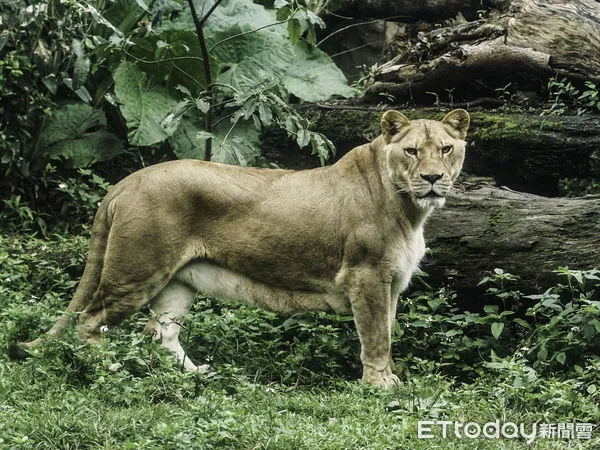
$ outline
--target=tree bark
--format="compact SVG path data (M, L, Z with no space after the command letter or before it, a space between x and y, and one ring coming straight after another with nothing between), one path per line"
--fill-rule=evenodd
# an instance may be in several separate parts
M553 272L560 266L567 266L571 269L585 269L600 268L600 196L574 199L554 199L481 185L470 191L469 185L462 185L448 201L446 207L434 213L426 225L426 242L431 251L420 267L429 275L425 281L435 286L447 285L458 292L463 300L471 301L480 298L485 288L477 287L478 282L497 267L521 277L514 287L526 293L537 292L546 288L558 278Z
M396 103L411 102L425 105L434 101L460 101L498 95L497 91L511 81L524 92L544 90L548 76L558 75L572 79L587 80L600 84L600 3L595 0L512 0L504 5L501 14L492 14L489 18L419 33L415 43L380 67L374 83L364 91L364 100L368 102L380 102L383 95L393 96Z

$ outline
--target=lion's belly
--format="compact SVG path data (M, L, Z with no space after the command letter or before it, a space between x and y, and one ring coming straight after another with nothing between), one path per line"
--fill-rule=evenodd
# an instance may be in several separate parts
M295 217L291 213L289 217L268 216L268 220L258 220L251 216L243 218L243 224L219 222L217 231L203 234L199 240L207 251L203 255L203 259L213 261L219 266L274 287L289 290L328 292L335 288L335 277L342 264L343 235L336 235L336 228L332 225L328 229L324 226L317 230L314 224L307 218Z
M336 291L328 292L319 292L278 287L256 281L244 275L216 265L204 260L199 260L189 264L177 272L173 278L204 294L250 303L272 311L283 312L289 312L313 310L333 310L338 312L347 313L351 312L349 300L341 293Z

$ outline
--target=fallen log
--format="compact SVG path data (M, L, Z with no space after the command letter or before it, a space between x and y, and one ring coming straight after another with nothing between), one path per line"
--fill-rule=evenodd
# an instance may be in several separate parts
M345 16L383 18L402 16L404 21L429 20L438 20L453 17L460 13L468 18L477 17L478 11L488 7L495 7L502 4L506 0L423 0L419 1L409 0L349 0L341 4L336 14Z
M571 269L585 269L600 268L600 196L573 199L561 198L548 198L490 186L471 186L463 184L458 186L455 194L448 199L446 207L435 212L426 225L426 242L431 251L422 264L422 268L428 275L427 282L435 286L448 286L458 292L462 302L480 299L485 288L476 286L482 278L498 267L521 277L513 287L527 293L539 292L558 280L553 271L560 266L567 266Z
M464 172L494 178L497 185L505 185L513 189L556 197L559 192L559 180L563 178L577 178L600 179L600 122L598 116L548 116L500 111L485 112L469 110L471 115L471 127L467 138L468 144ZM325 134L336 144L338 158L352 148L371 140L379 134L379 122L382 112L381 108L357 108L346 105L310 105L302 110L314 124L313 128ZM290 168L316 167L320 163L316 157L312 159L305 153L293 149L293 144L288 151L282 151L286 146L285 140L271 137L264 146L269 157ZM447 110L429 108L401 109L410 118L420 118L441 119Z
M531 91L539 93L545 89L547 79L554 75L576 80L590 80L600 85L600 2L593 0L513 0L499 3L502 12L485 18L419 33L409 46L380 67L373 84L364 91L365 102L380 102L383 95L394 97L396 103L410 102L420 104L430 104L434 101L461 101L497 95L497 90L510 83L519 87L519 94L535 98L527 93Z

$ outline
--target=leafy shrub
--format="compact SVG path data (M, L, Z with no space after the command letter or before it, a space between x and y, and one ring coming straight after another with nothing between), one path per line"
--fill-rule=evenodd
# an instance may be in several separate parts
M575 109L579 116L585 112L600 112L600 90L593 81L585 81L582 86L576 86L573 82L556 76L549 79L547 87L550 107L543 111L542 115L560 115L564 114L571 109Z
M407 355L401 359L409 366L416 367L429 361L439 361L438 367L451 373L482 374L485 367L506 368L514 367L531 375L541 372L555 370L567 370L575 364L584 364L597 353L600 342L600 304L596 284L600 279L598 270L580 271L559 268L556 273L567 280L567 284L559 283L542 294L525 296L518 291L510 290L510 283L518 277L498 269L480 283L488 285L487 294L496 299L502 307L497 304L482 305L482 312L461 311L453 304L456 294L444 290L428 290L416 292L404 302L400 302L394 345L396 355ZM523 310L521 302L527 302L532 305ZM520 374L519 379L526 379L525 374Z
M99 347L80 342L73 327L62 338L39 347L27 361L10 361L5 351L0 353L0 446L11 448L41 447L46 448L207 448L273 446L284 448L329 448L417 447L416 420L438 418L482 423L506 417L515 422L598 422L600 418L600 359L598 355L598 271L578 271L560 267L556 273L561 281L538 297L527 298L512 287L516 276L497 269L482 281L489 291L475 312L456 311L454 292L427 287L400 302L393 354L411 372L402 385L386 392L360 383L346 383L360 376L358 339L350 317L321 313L280 316L248 306L201 297L183 326L182 342L199 364L209 359L213 368L208 374L184 373L173 357L142 331L147 320L145 311L106 331ZM49 234L47 240L23 233L0 235L0 346L5 348L11 341L32 339L49 328L71 298L84 266L87 238ZM546 356L538 355L545 344ZM549 448L560 441L548 441Z
M86 225L91 223L99 204L111 187L109 183L97 174L88 169L79 169L76 177L72 177L61 181L58 185L58 190L68 195L62 205L58 215L63 223L68 224L72 222Z
M535 319L534 333L525 342L528 356L534 360L533 367L541 369L539 370L584 363L586 359L598 354L600 347L600 301L596 292L600 279L600 270L579 271L561 267L555 272L566 279L566 284L560 283L538 295L525 296L538 302L527 310L527 315Z
M47 2L11 2L0 6L6 17L7 30L0 35L0 47L4 50L0 65L1 114L4 125L0 131L1 169L4 175L0 190L33 210L49 201L57 178L76 168L88 168L90 164L119 157L130 148L140 149L140 163L149 147L179 157L205 158L203 149L209 140L213 142L213 159L220 162L247 165L258 163L259 131L268 126L279 126L303 148L308 147L324 161L333 150L332 142L310 129L311 124L289 105L289 99L314 101L326 99L334 95L349 96L354 94L341 72L329 57L315 46L315 27L325 26L313 7L297 2L277 2L277 11L247 0L226 0L216 8L205 24L204 32L211 56L205 62L189 8L184 2L124 0L116 2L68 0ZM209 10L212 2L197 0L193 3L198 11ZM207 71L213 82L207 85Z
M355 332L352 317L343 317L322 312L296 314L286 317L245 305L224 303L203 297L195 306L188 324L190 354L198 361L205 361L218 367L225 365L234 365L244 367L244 372L250 374L256 382L275 381L288 384L318 384L334 375L360 374L358 337Z
M13 232L40 232L44 237L53 232L81 232L87 234L98 206L102 199L111 187L109 183L100 176L89 169L80 169L69 178L58 177L51 179L46 179L46 183L53 188L46 195L44 204L23 201L21 195L12 194L6 199L2 200L3 207L0 211L0 224L3 230Z
M287 384L321 384L335 376L360 376L359 343L351 317L328 314L323 312L299 314L287 317L239 304L234 304L201 297L196 303L181 333L181 340L197 363L209 362L222 374L236 375L238 371L234 366L243 368L247 375L260 382L278 381ZM0 345L7 346L10 342L31 340L51 326L71 299L84 267L87 248L87 236L64 238L59 235L52 235L46 240L28 236L0 236L0 319L3 324L3 331L0 335ZM145 376L164 363L164 352L142 335L146 320L147 309L106 333L106 344L110 355L89 356L97 359L88 360L89 346L78 342L74 336L67 337L64 345L57 343L41 349L40 358L53 360L46 367L59 367L66 361L73 366L73 383L93 382L94 365L99 365L99 373L112 363L121 362L128 373L137 377ZM85 368L90 374L78 380L76 372ZM180 368L169 353L169 365Z
M38 230L45 235L47 230L47 226L46 219L48 215L41 212L36 208L32 208L29 202L23 201L21 195L12 194L7 198L2 200L2 208L0 211L0 224L3 230L9 231L33 232L31 231Z
M566 178L559 180L559 192L566 197L575 197L589 195L596 195L600 194L600 181L592 179Z
M512 310L500 310L499 305L484 305L481 312L462 311L453 304L457 294L445 289L435 290L428 289L414 293L405 301L399 303L398 323L395 330L394 354L405 355L402 359L410 365L414 359L439 361L439 367L456 374L471 373L479 368L491 351L509 352L524 325L529 325L521 319L512 317L516 312ZM510 275L499 270L490 280L498 282ZM506 292L492 286L490 294L503 296ZM518 326L516 328L508 327L509 322Z
M82 42L89 33L91 21L78 7L78 2L53 0L49 2L26 2L22 1L4 2L1 7L6 28L0 38L0 45L5 55L0 62L2 70L0 88L2 95L1 107L3 124L0 140L3 157L0 163L5 176L3 190L11 190L24 195L27 202L41 197L46 186L44 177L48 175L50 159L65 155L66 149L61 150L53 146L66 137L54 134L54 129L61 120L64 107L54 108L56 102L91 102L91 97L85 85L90 71L90 60L85 58ZM88 128L102 126L101 120L94 119L94 123L88 124ZM74 128L70 137L74 139L80 137ZM107 143L106 139L94 141L95 145ZM91 134L96 137L106 132L99 130ZM93 108L85 104L79 104L79 108ZM80 118L84 123L87 119L87 113ZM79 143L85 148L85 140Z
M65 238L55 234L51 240L44 240L31 236L22 237L3 234L0 238L0 316L5 331L0 336L4 345L16 340L26 340L36 337L40 330L44 330L51 326L73 295L84 266L88 239L84 236Z
M579 271L560 267L555 273L563 280L540 294L526 296L511 288L515 276L498 269L482 280L489 294L476 311L460 311L454 303L457 295L450 291L425 288L400 302L393 339L393 356L409 370L420 373L439 372L468 381L483 376L492 370L504 375L507 382L516 386L534 383L537 378L554 373L570 374L584 380L581 390L596 384L587 369L597 363L597 355L600 348L600 303L598 287L600 270ZM272 381L290 385L311 385L327 383L335 377L352 378L360 376L359 344L352 318L322 312L281 316L252 307L200 297L185 324L180 338L196 363L211 362L217 376L239 376L239 369L252 380L263 383ZM87 236L65 239L55 234L44 240L29 236L0 236L0 319L3 323L0 344L6 346L10 341L31 339L50 327L70 300L83 270L87 248ZM141 334L147 318L144 311L107 333L103 367L116 362L123 364L130 375L142 378L165 363L163 352ZM80 360L89 349L67 339L68 346L52 346L53 358ZM172 358L168 364L178 367Z

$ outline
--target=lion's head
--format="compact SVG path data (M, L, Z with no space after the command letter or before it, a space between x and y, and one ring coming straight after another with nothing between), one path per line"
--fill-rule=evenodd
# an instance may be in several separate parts
M457 109L450 112L440 121L427 120L423 119L411 121L402 113L395 111L388 111L383 114L381 122L382 134L385 142L384 149L389 177L399 193L409 195L416 205L421 208L441 207L445 202L445 198L462 169L465 153L465 139L470 120L469 114L464 109Z

